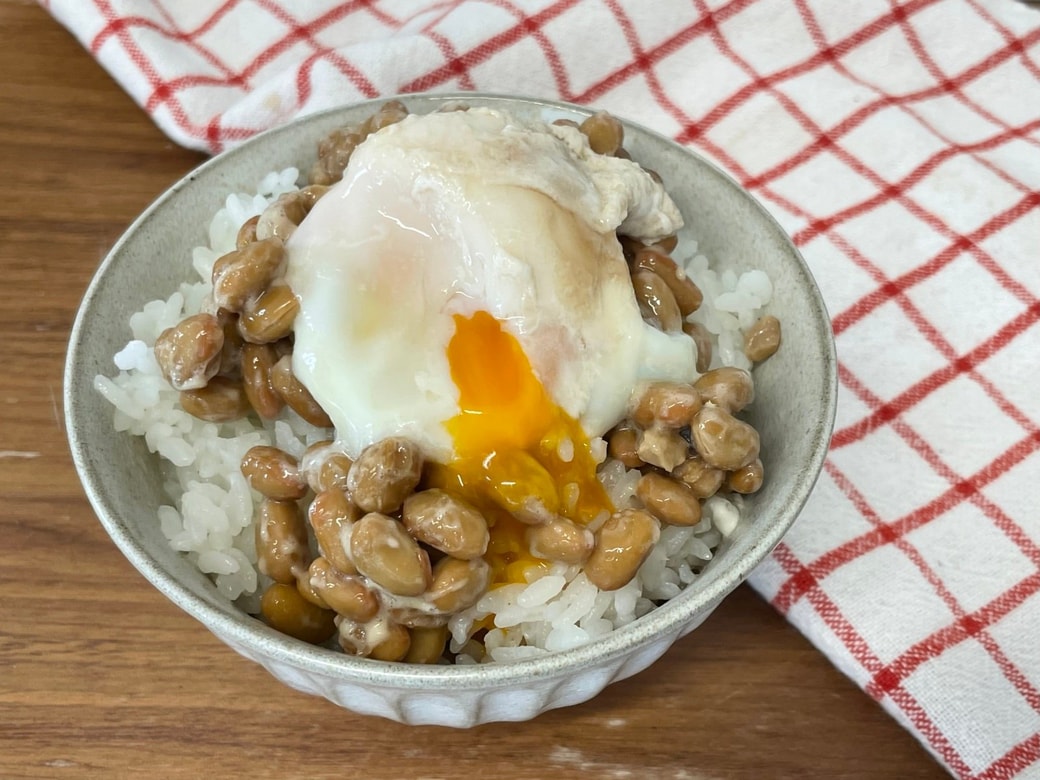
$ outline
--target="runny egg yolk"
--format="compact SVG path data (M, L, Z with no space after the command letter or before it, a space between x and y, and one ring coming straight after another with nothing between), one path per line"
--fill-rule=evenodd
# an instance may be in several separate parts
M546 568L548 563L531 555L523 533L527 526L559 515L583 526L604 512L610 514L614 508L596 474L597 464L582 426L551 399L534 372L519 342L487 311L478 311L473 316L454 315L455 331L445 350L452 378L459 392L459 413L444 424L453 440L455 456L449 463L430 465L426 483L455 493L481 509L489 521L491 536L487 557L493 572L493 583L525 582L532 569Z

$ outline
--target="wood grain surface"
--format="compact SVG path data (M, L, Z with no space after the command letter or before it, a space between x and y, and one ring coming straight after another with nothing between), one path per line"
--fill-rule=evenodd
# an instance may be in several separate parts
M34 3L0 0L0 164L6 181L0 200L0 366L0 778L214 777L519 778L938 778L946 774L901 727L839 673L786 622L746 587L737 591L704 626L683 640L647 672L611 687L591 703L549 713L530 723L491 725L467 731L407 727L342 711L326 701L294 692L233 653L146 583L108 540L85 498L68 454L61 401L63 363L69 330L82 293L107 249L148 203L203 158L173 145L64 29Z

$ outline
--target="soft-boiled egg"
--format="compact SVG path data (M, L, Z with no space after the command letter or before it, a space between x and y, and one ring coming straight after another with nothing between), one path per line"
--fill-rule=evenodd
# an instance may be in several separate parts
M417 443L434 466L429 479L483 504L490 501L523 522L560 514L585 524L612 506L595 476L597 456L590 443L624 418L634 386L646 380L691 381L695 376L695 352L687 335L663 333L643 322L615 230L650 241L673 233L682 225L678 210L657 182L632 161L593 154L576 129L520 120L496 110L475 109L410 117L369 137L355 152L342 178L317 204L288 241L288 281L302 304L295 324L294 371L333 420L339 445L354 458L367 445L389 436L405 436ZM498 545L507 544L509 535L499 532Z

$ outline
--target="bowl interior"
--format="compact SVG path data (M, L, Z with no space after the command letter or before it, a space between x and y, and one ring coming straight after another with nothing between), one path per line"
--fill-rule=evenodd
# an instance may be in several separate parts
M95 374L115 374L112 357L130 338L128 318L148 300L168 297L182 281L193 279L191 248L205 242L205 227L230 191L253 192L265 172L294 165L305 173L314 160L316 141L333 128L368 116L380 100L315 115L261 135L201 166L158 199L130 228L101 265L86 294L73 329L66 366L65 401L70 444L84 487L104 527L129 560L164 594L206 624L245 643L331 674L354 675L406 685L476 685L478 672L466 667L411 668L351 658L279 636L225 601L202 574L171 549L159 529L155 508L165 502L157 457L148 452L142 439L114 431L111 406L91 387ZM774 284L774 301L769 308L783 323L783 347L755 370L756 399L747 416L760 433L767 480L762 490L747 501L744 521L695 584L664 606L599 643L553 656L552 667L585 664L591 657L623 653L665 631L677 631L739 584L776 543L797 516L820 470L833 424L836 374L829 318L809 270L776 221L729 177L700 156L636 125L626 124L626 146L636 159L659 172L687 221L679 242L693 238L717 270L766 270ZM583 119L591 111L563 104L501 96L468 94L403 97L412 112L428 112L451 100L502 107L522 116ZM481 669L479 682L532 673L539 660Z

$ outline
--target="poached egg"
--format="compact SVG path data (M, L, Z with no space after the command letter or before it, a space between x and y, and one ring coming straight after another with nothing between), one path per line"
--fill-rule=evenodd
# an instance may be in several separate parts
M519 119L499 110L476 109L409 117L370 136L354 153L341 181L331 187L288 240L288 281L302 304L295 323L294 372L334 421L338 443L350 457L387 436L405 436L418 444L432 464L426 482L451 488L484 508L490 503L528 522L559 514L583 524L613 509L595 474L601 454L590 443L625 417L633 388L644 381L693 381L696 354L686 334L665 334L642 321L616 231L651 242L679 230L682 216L658 182L632 161L594 154L578 130Z

